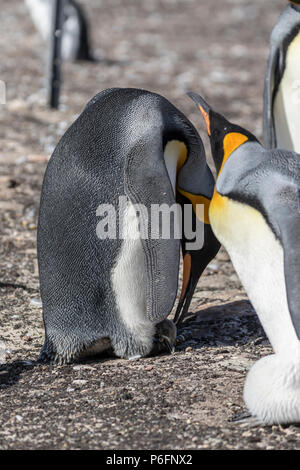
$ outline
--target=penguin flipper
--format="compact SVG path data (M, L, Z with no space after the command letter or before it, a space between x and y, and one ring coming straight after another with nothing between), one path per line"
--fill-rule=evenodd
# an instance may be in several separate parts
M273 113L273 107L274 93L278 82L276 78L276 71L278 71L278 65L280 61L280 50L276 47L272 47L270 53L265 81L264 94L264 104L263 123L263 127L264 143L267 148L276 148L276 140L275 125Z
M288 305L292 322L299 340L300 340L300 292L299 288L300 282L300 265L299 261L300 243L300 186L296 181L287 183L283 180L281 184L277 184L276 196L272 197L271 207L268 208L268 213L272 214L270 220L274 227L277 236L280 240L283 248L284 256L284 271Z
M125 171L125 191L132 203L146 206L150 218L152 207L164 205L171 206L176 204L174 193L164 161L163 154L163 145L160 128L149 130L150 135L145 137L139 142L135 143L135 147L127 159L127 167ZM142 239L142 244L145 255L148 280L147 291L147 316L153 322L159 322L165 319L171 311L176 299L178 283L178 278L180 255L180 240L172 236L173 225L171 222L170 231L171 235L170 239L163 239L157 232L162 227L156 227L154 223L149 223L148 239ZM149 142L146 146L144 141Z
M288 304L291 315L292 322L294 326L298 339L300 340L300 292L299 288L300 284L300 265L299 261L300 239L300 192L298 188L297 194L298 200L298 207L297 211L289 211L285 214L281 213L277 217L279 220L282 237L282 241L284 253L284 267Z

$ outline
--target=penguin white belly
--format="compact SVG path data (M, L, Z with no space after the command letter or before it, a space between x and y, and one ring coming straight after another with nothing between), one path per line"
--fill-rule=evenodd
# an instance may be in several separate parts
M276 353L262 358L254 364L247 375L244 388L244 400L252 415L263 421L267 424L300 422L300 342L297 338L291 319L288 308L285 284L282 247L275 237L260 213L252 208L216 194L211 204L210 213L211 224L215 234L228 251L234 266L242 282Z
M236 270L253 306L256 311L275 352L291 351L292 347L299 348L300 344L292 323L288 307L284 273L283 249L260 213L253 208L221 196L217 194L213 199L210 211L210 219L214 233L227 250Z
M120 253L115 266L112 271L111 280L120 316L123 322L129 330L139 338L143 344L149 344L149 353L150 351L155 328L153 323L147 318L147 289L148 277L146 267L146 261L139 230L139 220L134 206L129 200L123 216L123 239Z
M35 26L41 35L44 40L48 40L50 33L51 29L52 9L51 0L24 0L28 8L33 21Z
M79 20L75 10L74 9L73 15L68 17L64 24L63 28L62 47L62 56L63 60L73 60L76 58L77 52L79 48L80 28Z
M277 143L277 147L298 152L300 154L300 35L299 33L289 46L286 57L286 67L274 101L274 115Z

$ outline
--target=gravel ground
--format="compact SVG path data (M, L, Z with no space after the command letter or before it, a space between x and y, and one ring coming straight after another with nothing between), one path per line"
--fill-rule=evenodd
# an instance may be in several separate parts
M62 367L35 365L43 339L43 330L36 255L36 224L42 178L49 156L60 137L89 99L100 90L113 86L145 88L163 94L186 114L202 133L211 161L203 124L192 103L184 94L189 90L199 91L217 109L261 137L263 80L268 50L269 34L285 2L281 0L218 0L211 2L200 0L85 0L92 29L92 39L96 54L103 60L95 64L65 64L61 111L49 111L45 105L45 47L33 27L22 1L2 0L0 48L2 53L0 77L7 84L7 105L1 106L0 197L0 366L0 449L300 449L300 428L296 426L253 427L232 421L232 417L245 411L242 395L246 373L253 362L273 351L223 249L209 266L200 281L191 306L188 321L181 333L183 341L174 354L144 359L135 362L103 357Z

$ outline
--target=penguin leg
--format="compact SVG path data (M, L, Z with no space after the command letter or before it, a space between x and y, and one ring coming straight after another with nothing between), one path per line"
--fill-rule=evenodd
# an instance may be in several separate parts
M82 343L79 338L73 337L71 340L67 338L63 341L55 337L53 341L50 336L46 335L45 341L39 356L37 362L47 364L58 365L62 365L86 358L86 357L99 355L105 351L111 351L111 342L109 338L104 336L91 342L87 345ZM62 338L59 334L58 338Z
M58 354L55 347L54 346L53 342L46 336L45 341L39 356L37 360L38 363L46 364L50 364L52 365L54 364L61 365L65 364L69 362L64 354Z

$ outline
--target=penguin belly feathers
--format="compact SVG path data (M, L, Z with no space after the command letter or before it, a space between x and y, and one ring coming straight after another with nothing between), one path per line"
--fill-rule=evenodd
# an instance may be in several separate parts
M194 128L184 115L163 97L150 92L134 89L110 89L100 93L93 98L61 139L49 161L43 184L38 229L38 255L45 335L45 341L40 357L41 361L67 362L87 354L98 352L111 347L117 356L128 358L148 355L153 347L153 338L160 334L167 339L166 326L173 343L175 339L174 325L166 320L176 299L180 253L180 239L172 236L167 239L152 233L143 236L141 227L149 227L146 222L153 206L176 206L176 185L179 180L179 169L193 168L193 177L184 187L188 194L201 188L201 193L209 202L215 183L206 163L202 141ZM206 265L220 248L212 232L201 249L212 246L209 255L203 251ZM188 282L195 272L200 276L203 269L195 267L187 274L184 297L193 293L194 285Z
M264 358L255 363L247 377L244 390L244 398L251 414L268 424L279 423L300 422L300 223L300 155L286 150L266 150L251 133L239 126L231 123L214 111L198 94L190 94L205 118L210 139L212 153L218 174L215 188L209 211L211 226L216 236L228 252L241 281L271 343L275 354Z
M264 138L266 147L271 148L282 148L293 151L300 152L300 60L300 4L291 3L285 8L272 32L270 42L270 53L265 81L264 100Z

